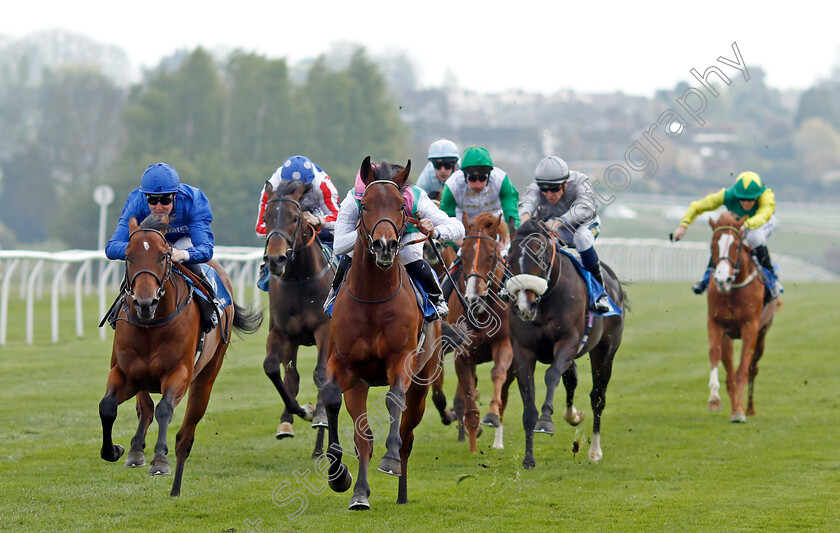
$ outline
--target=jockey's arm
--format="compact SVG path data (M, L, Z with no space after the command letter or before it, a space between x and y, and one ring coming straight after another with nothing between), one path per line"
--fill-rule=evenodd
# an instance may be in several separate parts
M190 256L186 263L193 264L200 263L204 263L212 259L214 247L214 239L211 228L212 214L209 201L202 191L201 190L194 200L193 210L191 214L191 220L189 224L189 237L192 242L192 246L186 250Z
M508 176L505 176L500 189L499 196L505 219L505 224L512 217L514 220L515 227L519 227L520 223L520 218L518 208L519 200L519 196L518 192L512 184Z
M683 216L679 225L687 227L695 220L696 216L704 212L715 210L722 205L724 201L725 189L721 189L719 192L711 194L698 201L691 203L689 208Z
M138 197L143 195L138 191L130 193L127 198L116 229L111 238L106 245L105 249L106 257L112 260L124 260L130 233L129 228L129 221L132 216L139 217L141 216L137 207Z
M766 223L775 212L775 205L774 194L772 189L767 188L758 199L758 208L755 215L746 220L745 224L744 224L747 229L754 229L759 227Z
M354 249L357 236L356 226L358 221L358 207L351 190L341 203L334 228L334 241L333 246L335 253L339 255L346 254Z
M464 237L465 231L462 223L455 218L449 216L441 209L432 202L424 192L418 200L418 206L417 210L418 214L424 220L428 220L433 224L434 228L433 235L445 242L456 241Z
M447 184L444 184L441 189L440 204L440 208L444 213L450 217L455 217L457 203L455 198Z

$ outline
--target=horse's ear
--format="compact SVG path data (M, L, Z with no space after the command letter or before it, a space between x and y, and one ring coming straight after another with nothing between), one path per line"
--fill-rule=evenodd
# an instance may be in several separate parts
M129 232L132 232L139 228L139 225L137 220L136 217L132 216L129 221Z
M493 229L492 231L497 234L503 233L503 227L504 229L503 220L503 213L500 213L497 217L496 221L493 224Z
M170 221L169 214L165 214L161 217L161 221L168 227ZM166 227L161 230L161 234L166 234L167 229Z
M509 234L512 238L516 233L516 229L514 220L512 216L508 218L508 226Z
M360 175L363 183L366 186L372 181L373 175L371 163L369 155L363 161L360 168Z
M716 221L711 217L709 219L708 218L709 224L712 229L716 229L717 225L716 226Z
M462 211L462 223L466 231L468 227L469 229L469 224L468 217L467 213Z
M394 177L394 181L401 191L407 181L409 176L411 167L411 162L409 158L404 169L400 172Z
M274 191L274 188L270 181L267 180L265 183L264 191L266 195L267 198L269 198L273 195Z

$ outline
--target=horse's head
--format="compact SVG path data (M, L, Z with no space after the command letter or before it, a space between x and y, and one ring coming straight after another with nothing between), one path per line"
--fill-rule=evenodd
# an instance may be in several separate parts
M410 159L405 167L383 163L373 168L369 155L361 164L360 175L366 189L360 203L359 227L365 240L366 251L375 256L376 265L383 270L390 269L402 247L400 241L406 228L408 214L405 209L405 200L402 195L402 190L408 178L411 165Z
M263 218L267 234L264 255L263 259L270 273L276 276L283 276L287 265L293 260L296 252L309 245L309 241L314 235L314 231L303 219L303 212L314 207L305 205L305 195L312 186L298 180L287 180L281 182L276 191L268 181L265 186L265 191L268 198Z
M720 215L717 221L710 219L709 223L713 230L711 245L711 251L712 263L715 267L713 279L719 293L726 294L732 290L732 285L740 270L739 264L743 242L741 236L741 231L745 220L736 216L732 212L726 211Z
M133 216L129 222L130 237L125 253L126 285L126 294L130 299L136 316L141 320L151 320L154 316L161 298L165 293L164 286L172 271L171 247L165 236L169 223L168 216L158 217L152 214L139 225Z
M515 236L512 240L508 260L511 276L506 285L507 290L515 301L515 308L518 315L523 321L532 321L536 318L538 304L548 288L548 283L556 256L556 251L552 238L541 231L541 226L529 220L521 225L518 230L510 229L515 232Z
M478 215L472 224L468 224L466 214L464 214L464 222L466 230L466 234L461 250L462 262L466 276L462 278L464 294L467 303L474 314L486 312L488 308L487 296L491 286L501 281L501 273L498 269L502 264L499 254L499 249L507 234L507 229L502 219L502 215L495 216L489 211Z

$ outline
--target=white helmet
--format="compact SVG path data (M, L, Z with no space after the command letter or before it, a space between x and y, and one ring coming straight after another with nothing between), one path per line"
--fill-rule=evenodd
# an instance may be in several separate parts
M457 145L453 141L442 138L437 140L430 145L428 151L428 159L432 159L451 158L458 159L460 155Z
M556 156L548 156L540 161L537 166L535 172L535 181L538 183L557 184L561 185L569 179L569 168L566 162L562 159Z

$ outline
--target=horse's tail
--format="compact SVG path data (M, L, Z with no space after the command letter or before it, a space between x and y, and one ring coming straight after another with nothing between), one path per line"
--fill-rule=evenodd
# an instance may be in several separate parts
M623 286L630 284L628 281L622 282L617 276L611 267L603 262L601 262L602 268L607 271L612 278L617 282L619 294L618 295L618 299L614 302L625 311L630 311L630 300Z
M236 332L241 333L254 333L260 328L264 317L263 313L259 307L254 306L247 308L238 304L234 303L234 314L233 327Z

